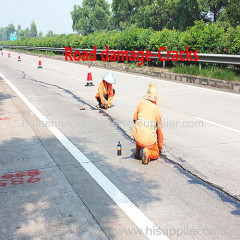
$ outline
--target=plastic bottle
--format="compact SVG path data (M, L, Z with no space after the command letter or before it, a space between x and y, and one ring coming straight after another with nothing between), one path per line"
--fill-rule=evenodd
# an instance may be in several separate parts
M119 140L117 147L117 155L121 156L119 155L121 155L121 145Z

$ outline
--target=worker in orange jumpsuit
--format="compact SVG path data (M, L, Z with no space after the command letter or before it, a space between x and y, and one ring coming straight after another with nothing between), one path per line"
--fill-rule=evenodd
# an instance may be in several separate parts
M97 108L103 107L106 109L111 107L113 100L114 94L115 96L115 90L111 87L113 86L111 85L116 83L116 81L112 73L110 72L109 72L101 77L104 79L100 82L99 86L98 91L95 97L98 102Z
M163 141L162 126L162 119L160 110L157 105L157 101L161 101L161 98L157 94L157 88L155 83L150 83L149 86L148 93L142 97L146 98L140 102L137 107L133 119L135 125L133 129L133 136L135 140L136 144L136 152L135 157L140 160L140 152L143 147L143 151L142 162L144 164L148 164L151 159L157 159L162 152ZM155 135L155 131L157 135L157 141Z

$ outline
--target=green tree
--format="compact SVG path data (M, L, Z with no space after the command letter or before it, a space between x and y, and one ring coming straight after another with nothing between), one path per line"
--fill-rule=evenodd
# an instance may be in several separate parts
M0 29L0 41L1 41L5 40L3 38L3 34L4 28L2 26Z
M183 30L188 26L193 26L195 20L204 19L204 15L198 0L113 0L112 7L113 14L114 24L118 29L123 30L127 26L134 24L139 27L146 28L144 29L151 28L157 31L161 30L166 27L171 29L173 28Z
M219 18L220 22L223 22L234 27L236 27L240 25L240 1L238 0L227 0L226 3L224 10L221 13L221 14Z
M73 22L72 27L74 31L76 31L81 34L86 35L87 35L96 31L108 29L109 28L110 12L110 7L106 0L83 0L82 6L80 6L74 5L74 8L71 14Z
M42 31L40 31L38 36L39 38L43 38L43 34Z
M10 40L10 34L15 32L16 30L14 25L13 24L9 24L7 27L3 28L2 33L2 40Z
M18 36L17 34L18 40L20 37L22 41L25 37L24 35L25 31L24 30L20 30L19 32L18 30Z
M29 33L29 37L32 38L37 37L37 33L38 35L37 31L37 27L34 21L32 21Z
M136 1L134 1L134 0L130 2L129 0L112 0L112 12L113 16L112 17L115 27L121 29L122 24L126 24L130 22L130 17L133 13L134 15L134 6L136 5Z
M18 33L21 29L21 26L19 25L18 24L17 31Z
M54 34L52 30L48 30L47 34L44 36L48 38L54 37Z
M208 13L208 17L210 21L216 22L218 18L221 14L221 12L225 9L227 2L227 0L198 0L199 5L201 10L206 13ZM212 15L211 17L209 14L210 12Z
M29 38L29 28L26 28L24 31L24 36L25 38Z
M185 30L187 27L192 26L194 25L194 21L204 19L202 20L206 20L206 14L201 10L203 10L201 6L198 1L199 0L178 0L173 4L170 10L170 18L167 27L173 29L173 28L181 30Z
M141 4L131 15L130 21L140 27L142 27L146 29L151 27L155 30L160 30L165 26L167 25L169 17L170 17L170 9L173 1L169 2L169 4L165 3L168 1L160 0L145 0L141 1Z

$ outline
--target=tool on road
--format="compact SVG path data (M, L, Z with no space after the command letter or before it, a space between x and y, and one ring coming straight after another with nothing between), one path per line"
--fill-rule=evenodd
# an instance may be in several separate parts
M38 69L41 69L42 68L42 64L40 59L40 55L39 58Z
M81 110L85 110L85 107L81 106L78 108Z
M10 58L10 53L8 53L8 58Z
M119 155L121 155L121 150L122 150L120 141L119 140L117 147L117 155L121 156Z
M89 64L88 70L87 83L85 86L94 86L92 80L92 74L90 70L90 66Z
M21 60L20 54L19 52L18 58L18 62L22 61Z

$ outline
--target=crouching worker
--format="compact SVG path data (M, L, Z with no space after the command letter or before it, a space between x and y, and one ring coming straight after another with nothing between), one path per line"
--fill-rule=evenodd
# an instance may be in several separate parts
M161 98L157 94L157 88L155 83L150 83L149 86L148 93L142 97L146 98L140 102L137 106L133 119L135 125L133 129L133 136L135 140L136 144L136 152L135 157L140 160L140 152L143 147L143 151L142 162L144 164L148 164L151 159L157 159L162 152L163 140L163 136L161 126L162 122L160 110L157 105L157 101L161 101ZM155 131L157 135L157 141L155 135Z
M98 91L95 97L98 102L97 108L103 107L106 109L111 107L113 101L113 97L115 94L115 90L111 87L113 86L111 85L116 83L116 81L114 77L111 72L109 72L101 77L103 78L103 79L99 85Z

